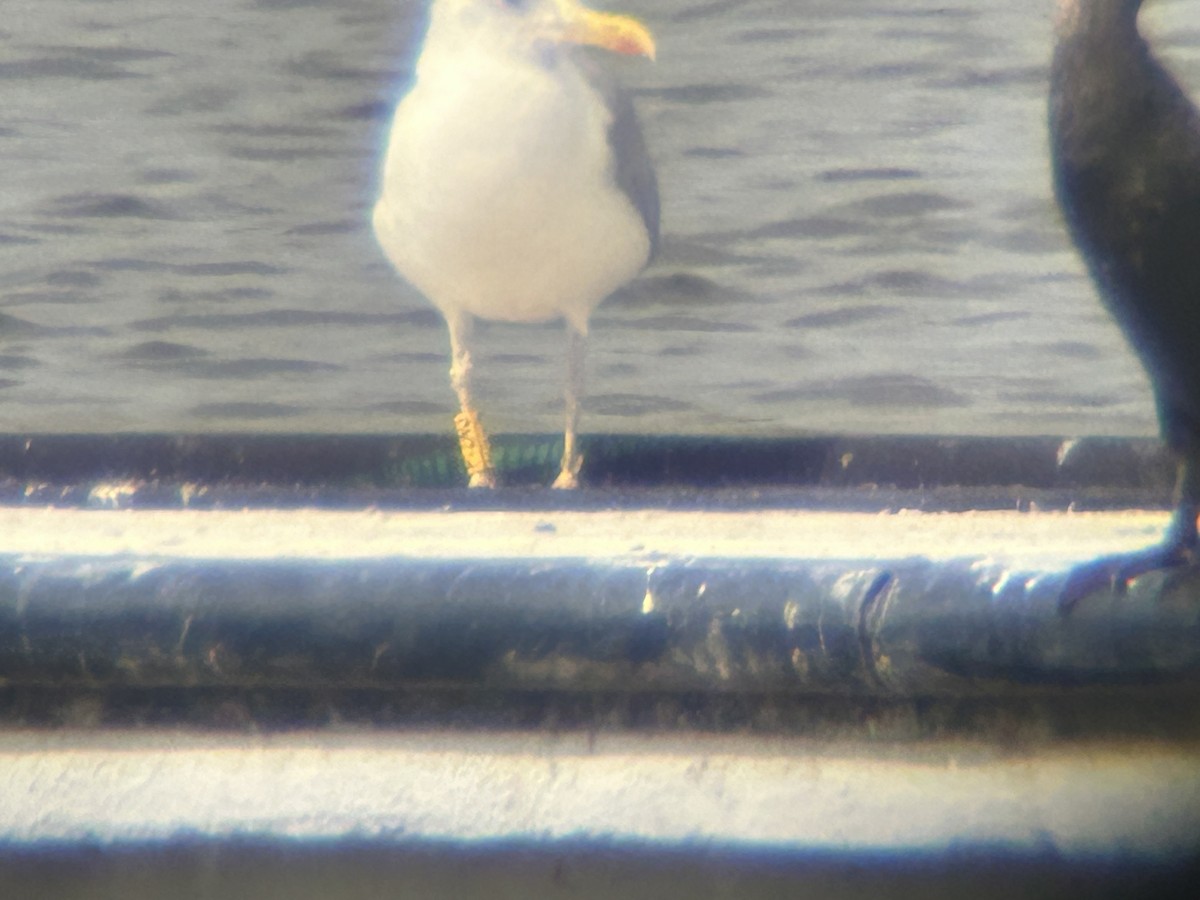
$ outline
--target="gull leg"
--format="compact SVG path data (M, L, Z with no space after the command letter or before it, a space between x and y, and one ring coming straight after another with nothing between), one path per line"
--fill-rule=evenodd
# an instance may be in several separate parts
M460 411L455 418L455 424L460 444L460 448L469 479L469 487L496 487L496 476L492 466L489 441L471 400L470 391L470 379L472 368L471 354L468 345L472 332L472 321L464 314L455 314L447 318L451 348L450 380L460 405Z
M583 392L584 362L586 351L586 335L568 323L568 345L566 383L564 400L565 406L564 450L559 474L551 487L558 489L573 489L579 486L578 476L583 460L577 446L577 432L581 397Z

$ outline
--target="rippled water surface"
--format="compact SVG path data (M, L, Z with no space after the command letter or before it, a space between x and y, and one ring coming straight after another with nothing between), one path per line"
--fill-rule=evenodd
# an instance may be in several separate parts
M1044 112L1053 0L625 0L658 36L659 62L615 61L635 93L659 172L664 203L663 251L643 279L596 312L585 431L777 434L822 431L972 433L1154 433L1147 381L1100 308L1057 222L1048 184ZM421 5L403 0L102 0L7 0L0 24L0 431L149 430L444 431L453 408L442 319L384 262L369 227L379 153L421 23ZM559 327L490 326L480 332L479 395L487 420L500 430L555 431L559 425L562 336ZM1163 1L1145 15L1158 45L1184 80L1200 89L1200 0Z

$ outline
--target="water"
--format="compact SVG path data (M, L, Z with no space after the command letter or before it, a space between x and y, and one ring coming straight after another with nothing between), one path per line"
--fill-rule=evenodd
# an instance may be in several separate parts
M1097 302L1061 230L1050 195L1044 116L1052 0L627 0L659 39L660 62L613 60L636 96L660 175L664 204L663 252L642 281L597 311L584 431L671 433L921 432L955 434L1155 433L1147 381ZM190 431L443 432L452 413L443 322L385 263L367 224L390 110L408 74L419 5L403 0L219 0L191 5L167 0L5 0L0 57L0 431ZM562 337L559 327L493 326L482 329L478 393L487 421L499 430L558 430ZM1163 1L1144 18L1183 80L1200 88L1200 0Z

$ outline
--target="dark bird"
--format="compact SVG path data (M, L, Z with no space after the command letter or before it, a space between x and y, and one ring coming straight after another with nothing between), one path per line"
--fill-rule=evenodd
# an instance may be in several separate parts
M1179 460L1173 517L1162 544L1134 554L1103 558L1076 568L1069 576L1061 598L1065 608L1093 589L1115 582L1121 584L1149 570L1193 563L1197 555L1197 514L1200 509L1200 115L1178 82L1156 58L1136 26L1142 0L1059 0L1056 27L1057 43L1052 62L1049 115L1054 188L1067 225L1103 301L1144 366L1152 383L1162 438Z
M592 11L576 0L433 0L412 86L395 111L373 223L378 240L392 264L446 317L451 347L450 379L461 408L455 422L471 487L492 487L496 482L488 441L472 399L472 324L476 318L513 322L566 321L568 342L564 453L555 487L575 488L582 459L575 442L589 314L602 300L636 276L647 263L658 240L659 200L654 170L630 98L582 47L653 58L656 50L649 31L632 18Z

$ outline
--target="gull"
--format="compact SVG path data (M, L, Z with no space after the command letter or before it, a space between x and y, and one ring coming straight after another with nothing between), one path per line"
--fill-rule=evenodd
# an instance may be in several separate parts
M646 27L630 17L593 11L576 0L433 0L412 86L396 107L385 157L380 194L372 219L377 239L394 268L441 312L448 326L451 356L450 379L461 409L454 420L471 487L496 486L488 438L471 397L472 333L475 319L522 323L564 320L567 331L564 450L554 488L576 488L582 463L577 434L589 316L600 302L641 273L657 247L660 203L653 166L630 98L586 47L654 59L656 46Z

